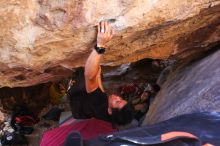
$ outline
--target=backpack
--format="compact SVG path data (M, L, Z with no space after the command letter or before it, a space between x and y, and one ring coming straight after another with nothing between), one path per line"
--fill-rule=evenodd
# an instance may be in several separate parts
M16 131L22 134L30 134L32 133L34 129L33 128L34 124L36 124L39 120L37 116L26 107L22 105L15 105L13 108L11 118L11 123L10 123L13 128Z

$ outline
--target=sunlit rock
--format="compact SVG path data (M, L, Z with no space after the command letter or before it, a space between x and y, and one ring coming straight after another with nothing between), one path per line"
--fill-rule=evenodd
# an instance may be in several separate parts
M96 34L96 25L102 20L111 19L115 34L112 41L108 45L108 49L104 57L103 64L108 65L118 65L124 63L133 62L144 58L163 59L173 56L181 57L186 57L190 54L202 51L209 49L209 46L219 41L220 28L219 24L220 16L220 1L216 0L192 0L188 1L178 0L100 0L98 1L84 0L0 0L0 52L1 63L0 74L0 87L7 86L11 87L24 86L28 86L40 83L70 75L72 68L84 65L85 61L95 42Z

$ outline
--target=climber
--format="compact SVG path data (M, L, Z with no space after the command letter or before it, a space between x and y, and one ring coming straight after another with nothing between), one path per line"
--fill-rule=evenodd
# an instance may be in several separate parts
M100 61L105 52L106 43L110 41L112 37L112 29L108 21L101 21L98 26L97 43L90 54L86 62L85 67L85 71L79 68L84 74L84 76L79 78L84 78L84 90L80 87L83 90L79 90L74 87L71 87L67 94L70 99L71 107L76 108L73 112L73 117L78 118L91 118L93 117L107 121L111 121L114 126L120 125L125 125L131 122L133 118L133 109L132 104L123 99L119 96L113 94L109 96L105 93L101 78L101 72ZM77 103L82 105L75 106L72 104ZM78 82L76 78L76 84L80 85L79 84L80 80ZM79 74L75 76L80 76Z

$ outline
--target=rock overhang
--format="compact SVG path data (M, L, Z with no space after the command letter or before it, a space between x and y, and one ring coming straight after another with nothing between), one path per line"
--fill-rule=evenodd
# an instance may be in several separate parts
M1 86L18 87L30 86L58 78L62 78L71 74L71 69L79 66L83 66L95 42L96 32L96 26L99 21L109 19L113 19L116 21L112 25L115 31L115 34L112 40L108 45L108 49L103 58L103 65L110 65L112 66L135 61L145 58L162 59L166 59L172 56L177 56L183 54L187 54L182 56L186 57L190 54L206 50L213 44L220 40L220 3L218 0L210 1L206 0L196 1L165 0L141 1L137 0L133 1L103 0L97 1L81 0L83 1L53 0L20 0L10 1L2 0L0 8L1 43L0 45L1 67L0 72Z

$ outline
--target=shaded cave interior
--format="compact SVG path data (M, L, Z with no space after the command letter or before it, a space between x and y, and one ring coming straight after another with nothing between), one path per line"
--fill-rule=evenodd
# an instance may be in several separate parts
M102 66L103 83L107 93L114 93L119 94L118 91L119 87L128 84L136 84L140 86L147 82L153 84L158 83L158 79L163 71L167 68L172 66L175 70L176 69L182 66L186 66L196 61L201 59L218 50L220 46L219 44L215 44L207 51L203 51L195 53L190 56L186 58L181 58L181 56L178 56L179 58L172 57L166 60L152 59L144 59L133 63L123 64L119 66ZM0 110L4 113L10 114L10 113L15 105L24 105L31 111L37 115L41 112L42 109L52 104L50 95L49 90L50 86L54 83L62 83L66 90L68 86L68 82L75 73L73 68L72 75L69 75L62 79L58 78L52 81L28 87L17 87L13 88L7 87L0 88L0 98L1 108ZM163 78L163 82L165 81Z
M120 86L133 83L140 85L146 82L155 83L162 70L167 66L173 63L175 60L162 60L144 59L134 63L130 63L112 67L106 66L102 66L103 83L107 93L117 93ZM74 74L74 70L72 75L61 79L59 78L56 80L28 87L18 87L12 88L8 87L4 87L0 89L0 98L2 110L3 112L10 113L15 105L24 105L33 112L37 114L45 107L51 104L51 99L49 91L50 86L54 83L59 84L57 83L62 83L66 89L68 86L68 82Z

